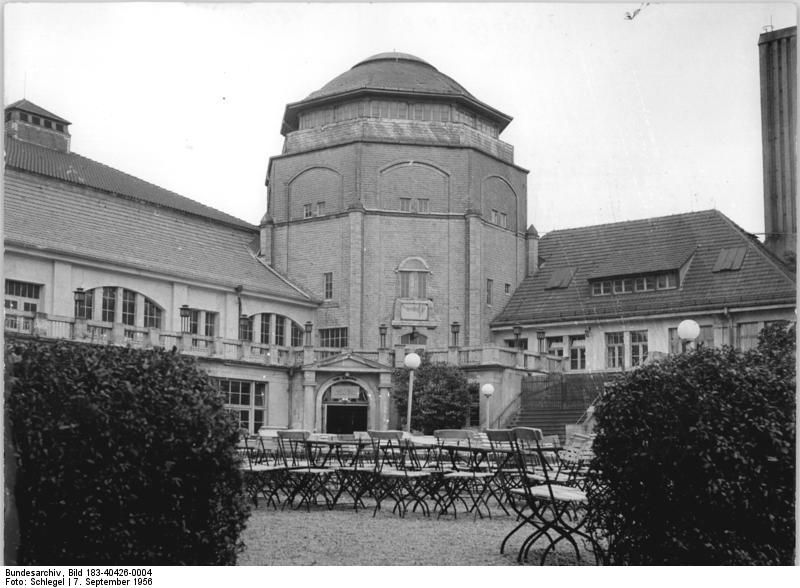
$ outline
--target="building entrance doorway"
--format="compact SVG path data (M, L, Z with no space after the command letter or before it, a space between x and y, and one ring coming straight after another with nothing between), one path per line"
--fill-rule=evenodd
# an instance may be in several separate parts
M366 431L368 427L368 415L369 407L366 393L359 385L348 382L334 385L324 393L322 403L325 433L334 434L351 434L355 431Z

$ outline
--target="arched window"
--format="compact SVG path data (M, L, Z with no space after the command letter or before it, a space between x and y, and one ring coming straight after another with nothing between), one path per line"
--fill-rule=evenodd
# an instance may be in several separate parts
M426 263L420 257L412 257L404 260L397 269L398 277L399 290L398 294L400 298L407 298L424 299L428 298L428 291L430 271Z
M110 286L87 290L80 301L76 301L75 308L75 318L100 321L110 323L118 322L131 327L152 328L161 329L163 320L163 308L151 299L137 292L128 289Z
M286 316L274 313L261 313L250 317L250 336L245 340L252 340L261 344L266 345L301 347L304 341L304 330L302 326Z

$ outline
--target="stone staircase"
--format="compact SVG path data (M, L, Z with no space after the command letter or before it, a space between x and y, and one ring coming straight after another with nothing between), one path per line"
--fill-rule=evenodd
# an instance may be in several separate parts
M574 425L583 417L586 408L601 394L604 384L614 375L606 374L551 374L544 377L523 378L519 410L511 420L509 426L533 427L541 429L544 435L558 435L563 442L565 438L565 426Z

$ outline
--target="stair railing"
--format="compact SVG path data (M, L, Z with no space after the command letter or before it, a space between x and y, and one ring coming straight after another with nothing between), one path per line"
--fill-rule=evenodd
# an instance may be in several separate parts
M509 402L500 413L500 414L490 420L487 428L493 429L496 428L502 428L502 426L508 419L509 412L518 410L521 405L522 388Z

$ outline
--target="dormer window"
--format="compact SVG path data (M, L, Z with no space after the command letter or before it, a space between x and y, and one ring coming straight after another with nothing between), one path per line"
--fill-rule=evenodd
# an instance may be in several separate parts
M664 273L653 274L642 276L636 276L603 280L591 281L592 296L603 296L612 294L619 295L623 295L637 292L649 292L657 290L675 289L679 286L678 272L662 272Z

